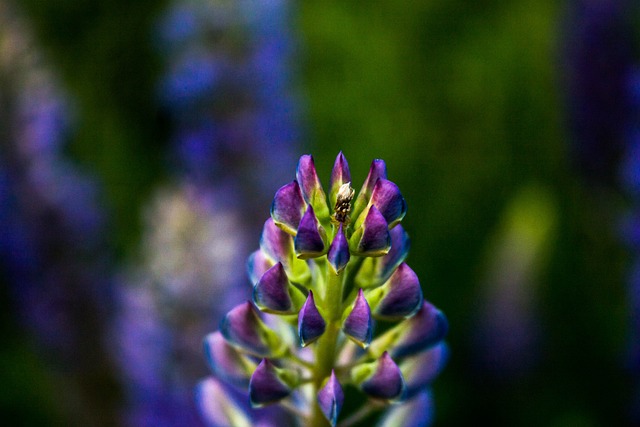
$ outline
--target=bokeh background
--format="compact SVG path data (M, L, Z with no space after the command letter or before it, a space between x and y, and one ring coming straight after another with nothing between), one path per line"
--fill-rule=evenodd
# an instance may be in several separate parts
M436 426L472 425L482 421L495 426L640 426L639 274L633 272L639 243L640 153L635 132L640 128L639 7L629 0L558 0L290 1L286 0L200 1L0 0L0 200L1 274L0 412L24 426L201 425L195 414L185 412L195 380L208 372L199 351L202 334L215 329L222 310L250 293L243 260L255 247L275 189L293 178L298 155L311 152L326 186L334 158L341 149L348 158L356 186L364 179L372 158L383 158L409 205L404 225L413 242L408 261L420 278L427 298L445 312L450 322L448 366L433 384Z

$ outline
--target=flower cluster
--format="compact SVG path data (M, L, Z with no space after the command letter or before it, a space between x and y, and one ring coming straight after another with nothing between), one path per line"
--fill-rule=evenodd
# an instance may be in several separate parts
M300 158L294 180L277 191L271 207L271 216L264 224L259 249L248 258L248 272L253 285L253 300L239 304L223 317L219 330L205 337L204 346L208 363L217 379L245 389L254 408L278 402L296 414L302 424L316 426L336 425L344 402L343 386L354 386L370 399L346 424L388 404L410 401L410 405L396 405L381 421L390 425L410 407L412 413L423 414L432 406L427 389L444 364L447 352L442 341L448 329L446 318L438 309L424 299L418 277L405 262L409 248L409 237L400 224L408 208L396 184L387 179L385 162L374 160L361 190L355 195L346 158L340 153L336 159L331 176L328 200L318 177L312 157L306 154ZM203 381L199 389L199 400L202 411L213 425L249 425L251 417L230 400L226 406L218 404L225 401L216 380Z

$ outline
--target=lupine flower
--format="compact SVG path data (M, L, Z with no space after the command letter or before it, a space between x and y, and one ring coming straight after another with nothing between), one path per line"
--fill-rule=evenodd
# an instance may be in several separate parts
M119 290L119 311L114 329L116 358L121 368L126 395L126 405L123 424L134 426L191 426L202 425L193 397L192 385L204 374L201 368L201 339L220 313L211 311L212 302L223 311L248 293L242 291L241 283L234 274L234 265L243 263L244 241L241 223L232 204L227 202L229 195L221 189L219 192L207 191L192 185L185 184L160 191L145 211L141 262L123 273ZM207 353L208 361L227 382L236 383L242 376L239 371L248 367L255 369L256 363L236 357L237 353L232 347L226 347L224 352ZM212 335L207 341L213 344L223 339Z
M443 341L448 329L446 317L430 303L424 300L418 277L405 262L408 251L408 238L400 223L408 208L396 184L387 179L385 162L375 159L358 196L353 188L346 158L341 152L336 159L331 176L328 199L320 182L312 157L306 154L300 158L295 179L277 190L271 208L271 216L264 224L259 249L249 256L248 274L254 285L253 301L245 301L231 310L221 322L220 331L209 335L205 341L205 352L212 372L217 380L242 386L245 398L254 408L279 403L297 417L298 425L335 426L345 417L340 413L346 398L344 385L358 389L369 401L352 417L362 417L370 411L396 404L381 422L386 426L403 416L405 404L413 411L412 425L427 425L431 417L432 402L428 389L445 362L447 353ZM251 418L251 412L226 411L227 425L241 425ZM211 408L213 396L200 394L200 408ZM376 320L393 324L383 333L375 335ZM203 409L203 416L210 420L212 415Z
M226 418L233 417L237 425L288 424L279 408L258 409L242 420L234 415L249 408L249 400L238 399L234 386L247 387L263 356L269 353L256 332L267 332L273 326L259 318L257 308L246 305L226 315L224 331L207 336L205 343L207 362L222 381L207 380L198 387L198 396L205 396L208 403L199 407L209 417L197 419L192 384L207 372L201 361L201 338L234 303L251 298L251 288L241 286L242 275L236 274L238 265L244 265L246 230L263 225L247 213L268 202L255 187L265 185L271 188L284 179L282 165L293 159L293 142L299 139L296 121L297 105L291 94L289 58L293 52L288 26L288 1L213 2L206 0L173 0L159 22L156 40L166 68L158 85L159 103L170 129L169 157L177 184L159 189L147 207L139 263L125 277L121 291L121 314L117 326L119 342L118 357L126 384L126 422L137 427L145 425L162 426L230 425ZM254 283L262 279L253 291L257 306L269 313L297 313L308 295L291 287L283 265L265 264L256 259L257 265L266 266ZM270 360L261 369L268 375L281 368ZM252 355L223 343L230 338ZM254 377L254 385L274 376ZM257 393L253 399L260 403L264 395ZM245 328L245 321L255 328Z
M110 275L110 249L107 238L107 221L97 180L84 171L65 154L65 147L73 134L74 126L72 102L37 44L28 21L22 15L16 2L0 0L0 270L20 326L30 333L30 340L39 354L62 380L65 391L61 401L73 408L70 416L76 424L111 425L114 417L113 402L105 391L113 385L112 371L104 339L106 320L113 310ZM100 408L100 417L85 408Z

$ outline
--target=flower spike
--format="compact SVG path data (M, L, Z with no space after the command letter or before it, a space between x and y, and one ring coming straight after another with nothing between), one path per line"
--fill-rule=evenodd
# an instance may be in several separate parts
M345 157L341 151L336 158L331 175L330 180L330 195L329 199L331 207L336 205L337 195L340 188L343 184L351 182L351 177L349 168L348 163Z
M348 242L344 233L343 224L340 222L338 231L332 242L327 255L327 258L335 274L337 274L345 268L349 261L350 257Z
M223 318L218 332L208 335L203 342L206 359L215 377L200 387L213 402L198 401L203 413L216 424L244 427L266 424L265 412L250 409L278 403L283 407L267 411L272 415L288 408L287 419L269 420L269 425L322 425L337 427L345 397L344 383L362 390L376 409L387 404L403 403L382 411L381 418L384 427L399 425L417 427L429 421L433 407L429 391L432 382L446 363L448 353L444 338L448 330L447 320L443 313L424 299L417 275L405 262L410 246L409 237L400 223L408 208L396 184L388 180L384 161L375 159L356 199L347 160L341 151L333 164L327 201L311 155L300 157L295 180L278 189L271 207L271 217L264 223L259 249L251 254L247 262L247 270L253 286L253 300L236 306ZM236 409L225 393L245 393L247 415ZM374 338L375 320L382 320L382 330ZM219 378L235 388L218 383ZM222 407L229 401L230 409Z
M313 292L310 290L307 299L299 313L298 322L298 330L301 346L305 347L320 337L324 332L326 327L326 323L316 307L313 296Z
M331 375L327 380L324 386L320 390L317 395L318 403L322 412L331 425L333 427L336 425L338 417L343 405L344 399L344 394L341 386L335 375L335 373L332 369Z
M367 213L363 224L358 228L349 241L352 252L364 256L381 256L389 252L391 241L387 223L385 219L375 206L371 206Z
M271 206L271 216L276 224L285 231L291 235L295 235L306 208L306 203L297 181L294 181L280 188L276 193Z
M323 255L326 249L326 233L324 229L319 223L315 215L312 205L308 205L307 210L301 220L294 242L295 251L298 258L302 259L313 258Z
M386 351L379 359L373 362L357 366L352 369L352 379L361 389L364 392L373 398L389 402L396 402L404 399L406 392L406 385L402 373L399 368Z
M296 177L302 191L302 193L307 203L311 204L322 222L329 217L329 210L325 194L317 174L312 155L302 155L299 161L296 173Z
M364 296L362 289L360 289L354 303L351 311L343 323L343 330L350 339L363 348L367 348L371 340L372 334L372 323L371 314L368 302Z
M237 306L227 313L223 319L220 326L220 331L228 343L254 356L263 357L281 354L286 348L276 333L265 325L251 302L248 301Z
M398 320L412 316L419 310L422 305L423 297L418 277L406 263L402 263L396 270L385 284L377 288L368 291L367 297L373 308L374 317L390 320Z
M299 380L298 374L294 371L287 369L282 369L277 367L268 359L264 358L258 366L251 377L249 385L249 396L252 407L259 407L276 402L288 396L298 384Z
M257 307L266 312L273 313L291 314L297 312L297 309L302 305L304 298L301 292L289 282L282 263L279 262L265 272L258 282L254 287L253 295L253 299Z

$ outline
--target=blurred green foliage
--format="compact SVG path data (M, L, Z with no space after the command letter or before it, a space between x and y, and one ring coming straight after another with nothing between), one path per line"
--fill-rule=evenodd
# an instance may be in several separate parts
M491 425L518 426L623 425L632 388L624 370L627 311L624 287L626 256L615 235L615 221L622 205L616 193L584 186L567 157L567 131L563 128L562 91L558 56L564 11L561 3L553 0L479 0L379 1L328 0L321 2L304 1L297 5L297 33L300 38L299 89L305 104L307 137L304 150L312 153L324 180L339 149L348 157L356 186L365 177L371 158L385 158L391 179L399 185L410 207L404 224L412 239L412 250L408 261L421 278L427 298L443 310L450 319L451 362L435 383L436 425L474 425L479 419ZM166 144L166 125L155 103L154 85L161 70L152 41L153 21L165 2L112 0L108 1L68 0L53 2L22 0L42 42L77 103L78 132L71 146L71 155L98 174L106 188L107 205L114 215L113 242L121 256L130 252L137 242L139 209L153 185L163 178L163 149ZM495 378L478 368L475 356L476 313L487 250L511 199L529 184L542 188L556 208L557 223L536 276L538 321L542 331L539 360L532 368L515 377Z

